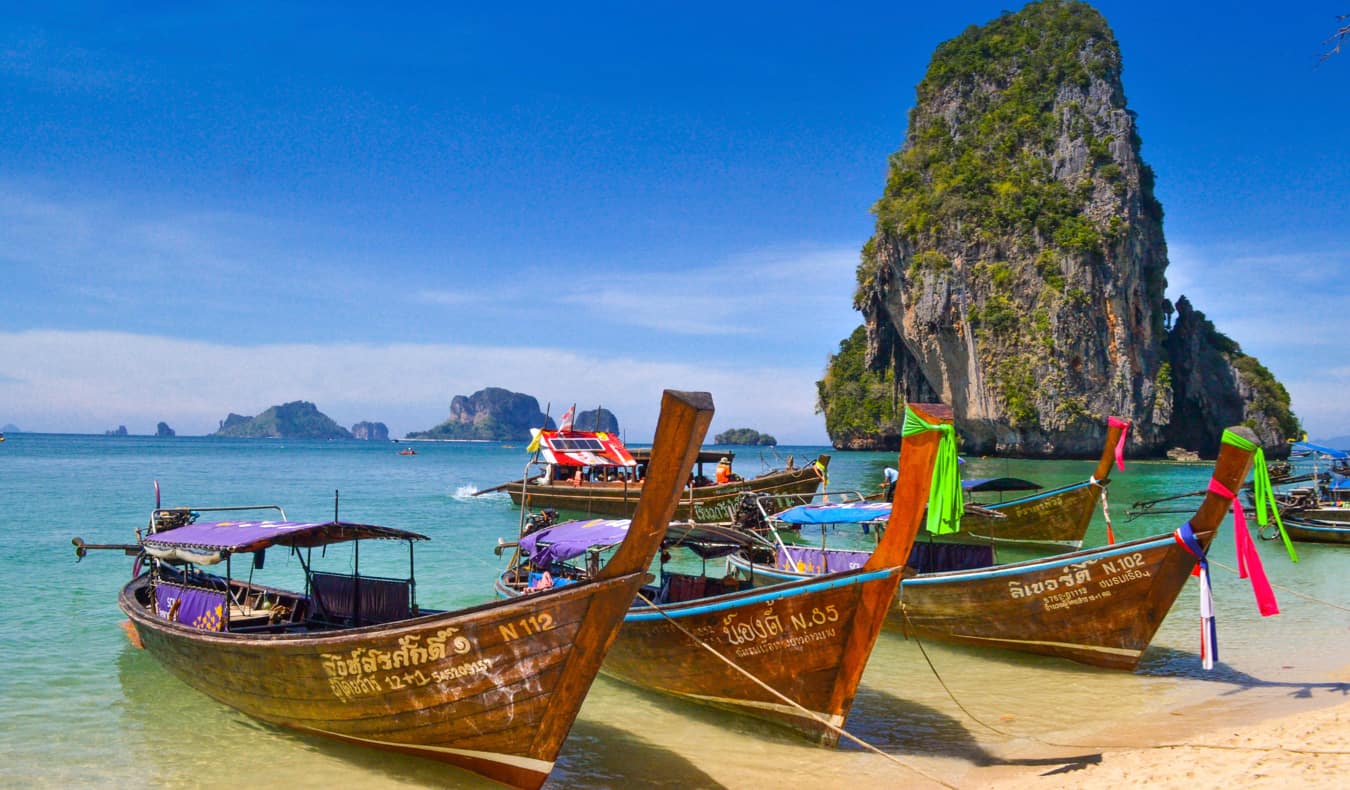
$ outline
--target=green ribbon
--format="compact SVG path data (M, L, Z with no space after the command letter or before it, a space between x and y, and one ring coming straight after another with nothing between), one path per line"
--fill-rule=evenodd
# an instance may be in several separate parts
M958 532L964 505L958 465L954 425L947 424L931 424L923 420L907 404L901 437L907 437L926 431L937 431L941 433L936 461L933 470L927 513L926 529L933 534L946 534Z
M1263 448L1235 433L1225 429L1220 442L1251 453L1254 457L1253 474L1254 497L1257 513L1258 526L1266 526L1269 521L1266 510L1268 505L1291 560L1297 564L1298 557L1290 539L1286 532L1281 519L1270 479Z

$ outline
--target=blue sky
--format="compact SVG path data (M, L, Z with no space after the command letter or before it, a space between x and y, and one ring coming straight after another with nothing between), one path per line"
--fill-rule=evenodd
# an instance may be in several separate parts
M510 4L492 8L437 4L392 11L374 6L234 2L226 4L32 4L4 10L0 23L0 420L31 431L151 433L161 419L183 434L209 433L228 412L255 414L278 402L307 399L342 424L382 420L398 435L441 422L453 396L493 385L533 394L558 413L572 402L614 409L631 438L649 436L661 388L710 389L719 405L713 431L749 425L787 442L825 443L814 387L828 355L861 320L850 306L858 251L873 229L870 208L884 186L887 156L900 147L917 85L937 44L998 15L1007 3L883 4L702 3ZM1348 331L1350 53L1316 64L1347 2L1253 8L1154 1L1097 3L1122 45L1125 87L1166 214L1171 297L1184 294L1291 389L1295 410L1315 437L1350 433L1350 361L1336 352Z

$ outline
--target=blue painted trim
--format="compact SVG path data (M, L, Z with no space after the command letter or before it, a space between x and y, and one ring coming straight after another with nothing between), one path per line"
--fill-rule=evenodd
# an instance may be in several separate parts
M743 597L729 598L725 600L711 599L713 603L686 607L683 602L662 607L662 612L646 607L638 611L630 611L624 618L624 622L633 622L702 615L805 594L813 592L855 585L884 578L900 572L899 567L877 571L857 573L840 577L826 577L818 582L785 590L769 588L765 592Z
M1125 555L1141 550L1168 545L1176 545L1172 535L1141 543L1121 544L1117 547L1104 547L1086 554L1078 553L1049 558L1045 560L1001 566L983 570L948 572L933 574L922 574L904 579L901 586L911 586L925 584L943 584L958 581L985 579L1020 575L1026 572L1045 568L1062 567L1083 562L1090 559L1099 560Z

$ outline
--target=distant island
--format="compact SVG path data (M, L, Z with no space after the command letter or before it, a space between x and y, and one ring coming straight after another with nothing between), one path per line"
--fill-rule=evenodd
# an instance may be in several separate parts
M8 423L3 426L0 426L0 433L18 433L22 432L19 427L11 423Z
M381 422L372 422L364 421L356 423L352 426L351 431L352 437L359 440L380 441L390 441L389 432L387 426Z
M302 438L325 439L351 439L353 434L319 411L313 403L302 401L295 401L270 408L255 417L248 417L232 413L220 422L220 428L211 436L237 438Z
M557 429L554 420L544 415L535 397L495 387L487 387L469 396L457 395L451 401L449 418L429 430L405 434L408 439L522 441L531 439L530 428Z
M156 433L155 435L162 438L175 437L177 433L165 422L162 421L157 424Z
M128 436L128 431L125 425L120 425L115 429L108 430L103 434L106 436Z
M778 442L774 437L768 434L764 434L749 428L739 428L725 431L715 436L714 443L718 445L776 446Z

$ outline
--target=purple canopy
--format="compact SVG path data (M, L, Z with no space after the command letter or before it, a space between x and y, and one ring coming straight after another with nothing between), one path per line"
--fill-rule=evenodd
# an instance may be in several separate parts
M565 522L526 536L519 543L522 553L529 557L536 567L544 567L556 561L564 561L583 554L592 548L603 549L622 543L627 534L631 522L627 519L594 519Z
M316 546L367 538L389 538L409 540L426 540L424 535L386 527L340 522L242 521L223 521L191 524L152 534L142 540L142 545L153 554L183 550L199 554L217 553L221 554L253 552L275 544L290 546Z

